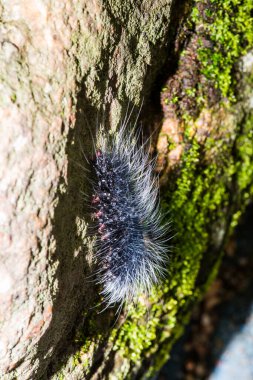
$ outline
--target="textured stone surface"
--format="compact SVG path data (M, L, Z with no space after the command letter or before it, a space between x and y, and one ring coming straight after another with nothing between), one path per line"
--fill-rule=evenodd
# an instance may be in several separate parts
M0 139L1 143L0 192L1 253L0 270L1 284L0 289L1 309L0 358L1 378L36 378L43 374L60 341L71 329L82 304L84 308L92 295L85 284L85 272L89 266L84 254L87 243L82 201L79 191L84 174L68 161L70 155L75 162L78 158L79 140L84 138L89 146L90 135L86 130L85 118L94 123L98 109L106 103L111 116L111 125L115 124L121 116L121 106L128 97L135 105L140 103L144 81L150 82L150 76L161 62L155 54L163 48L167 41L170 10L170 1L148 2L136 6L134 2L66 1L11 1L2 1L0 8L1 13L0 36L1 43L0 74L0 116L1 120ZM82 114L76 112L76 104L81 99Z

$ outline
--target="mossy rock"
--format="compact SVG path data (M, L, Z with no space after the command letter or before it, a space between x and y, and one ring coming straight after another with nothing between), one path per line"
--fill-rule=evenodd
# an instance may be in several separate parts
M107 312L107 330L97 327L95 313L85 313L88 335L77 333L79 348L73 357L69 359L67 367L61 370L62 377L58 374L53 378L66 378L66 373L72 373L73 378L100 376L100 378L119 379L150 378L158 371L168 358L171 347L181 334L189 318L193 305L199 301L216 275L222 256L223 247L253 194L253 151L252 110L250 104L252 100L251 88L252 80L252 35L251 0L217 0L203 1L199 0L191 7L187 3L188 14L184 27L177 35L178 46L182 46L181 41L188 41L173 55L178 67L173 74L169 74L167 81L160 89L164 116L157 144L158 156L157 169L160 173L162 208L171 221L173 236L167 278L158 286L154 288L148 297L141 294L136 296L135 303L125 306L119 317L112 311Z

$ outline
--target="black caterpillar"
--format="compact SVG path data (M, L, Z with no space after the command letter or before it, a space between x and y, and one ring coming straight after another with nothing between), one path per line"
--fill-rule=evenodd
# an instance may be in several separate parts
M105 303L109 306L118 302L131 301L140 291L149 292L153 284L157 282L164 272L168 259L166 243L166 236L168 232L168 224L162 226L158 200L158 180L153 174L153 166L149 161L148 154L144 152L144 146L137 147L135 132L129 133L123 125L117 133L105 135L101 129L97 137L97 149L93 165L96 178L94 187L92 203L95 210L94 217L95 217L99 236L96 245L96 260L99 268L96 274L98 283L102 284L102 293Z

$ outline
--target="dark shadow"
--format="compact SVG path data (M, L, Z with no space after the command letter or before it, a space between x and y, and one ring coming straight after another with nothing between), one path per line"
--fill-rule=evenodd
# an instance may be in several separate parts
M52 361L52 357L45 360L44 356L48 351L50 347L54 348L53 357L57 357L63 347L70 355L78 348L72 345L74 338L74 331L73 326L85 325L94 313L93 307L99 303L99 290L90 277L92 273L92 267L89 259L87 235L83 241L81 230L84 226L80 227L80 232L77 228L77 223L90 223L89 199L92 190L90 184L89 166L85 159L84 154L89 158L92 154L92 135L95 136L96 116L99 111L90 106L85 98L80 94L77 106L76 124L74 129L69 131L66 152L68 158L67 189L65 193L59 193L59 201L55 211L53 235L56 242L55 254L50 258L50 263L59 263L52 283L57 285L53 302L52 319L48 328L38 343L38 354L36 358L40 360L40 366L35 378L49 378L53 367L47 368L48 364ZM83 194L87 194L87 200Z
M48 328L38 343L38 353L34 360L39 360L40 366L33 378L38 379L42 378L47 379L63 365L71 355L78 351L85 341L91 338L95 341L97 336L103 332L109 331L113 313L113 308L100 314L101 309L99 293L99 288L95 283L91 261L91 254L89 246L92 237L84 233L84 240L81 232L86 223L91 224L91 217L90 201L92 193L91 175L88 161L94 156L94 144L93 139L95 140L98 115L102 115L100 111L90 105L84 95L86 91L82 90L78 98L76 121L74 129L69 131L66 152L68 158L67 189L65 193L59 193L59 201L55 211L53 235L56 242L55 254L49 258L51 263L59 263L52 283L57 285L57 289L51 291L56 294L53 302L52 319ZM75 339L76 330L82 331L83 339ZM44 358L52 346L54 351L51 357ZM59 363L57 357L64 358ZM94 354L94 361L98 360ZM78 230L77 225L82 224ZM95 328L90 325L91 321Z
M109 129L109 122L106 118L109 110L99 110L92 106L85 97L85 88L79 92L77 107L76 122L74 129L69 131L66 152L68 159L67 182L67 190L62 194L59 189L59 201L55 211L53 235L56 242L55 254L50 258L50 263L59 263L52 283L57 284L52 311L52 319L45 333L39 340L37 354L33 361L39 360L40 365L33 379L48 379L62 367L66 364L69 357L79 352L82 346L89 342L96 343L97 338L99 343L93 358L92 366L89 370L89 378L100 365L103 358L103 348L117 317L117 305L102 312L105 306L101 304L100 289L94 276L95 269L91 263L92 247L89 246L94 235L91 218L92 180L92 172L90 162L94 157L96 132L100 123ZM108 360L108 365L113 366L114 356L113 351ZM81 234L86 222L88 226L88 233ZM50 347L54 348L52 354L47 356ZM133 119L137 112L134 108L133 113ZM79 230L76 226L82 224ZM132 110L131 102L128 107Z

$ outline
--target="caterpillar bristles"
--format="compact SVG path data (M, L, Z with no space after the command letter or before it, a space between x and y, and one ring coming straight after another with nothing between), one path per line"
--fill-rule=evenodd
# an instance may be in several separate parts
M95 175L95 182L92 203L98 236L96 243L96 249L95 258L98 269L96 273L97 283L101 284L101 293L107 306L111 306L117 303L131 302L140 292L149 293L153 285L165 274L168 261L168 247L167 247L169 223L163 224L159 206L157 177L153 175L154 163L150 163L149 157L145 150L145 144L138 148L136 132L129 132L125 121L118 131L110 134L100 128L97 134L97 138L95 159L92 163Z

